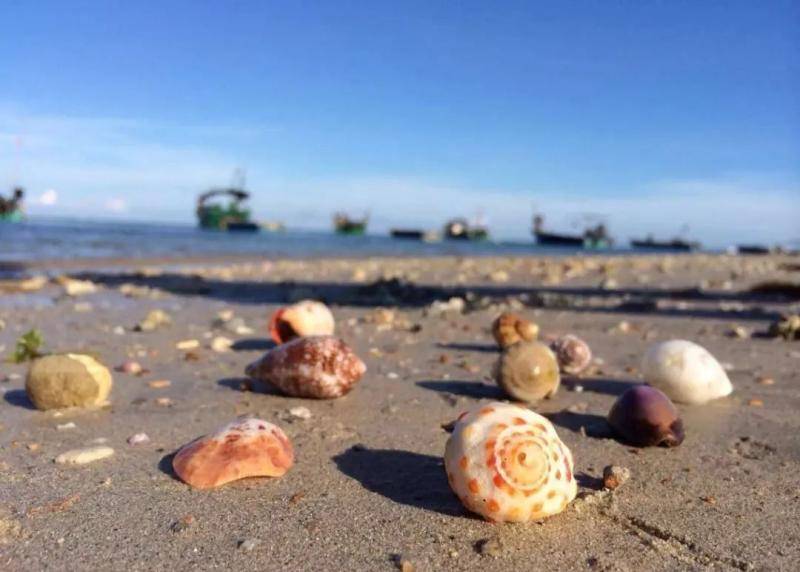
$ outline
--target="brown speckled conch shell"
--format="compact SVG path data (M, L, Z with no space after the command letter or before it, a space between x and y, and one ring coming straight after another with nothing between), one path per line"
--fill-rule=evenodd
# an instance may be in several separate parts
M521 341L532 341L538 338L539 328L535 323L524 319L515 314L506 312L500 315L494 322L492 326L493 337L501 348L505 348Z
M562 372L573 375L577 375L586 369L590 364L592 360L592 354L590 348L586 342L574 335L568 334L558 338L551 343L550 347L555 354Z
M577 486L573 473L573 459L570 451L560 439L549 420L525 408L505 403L495 402L478 407L462 416L456 424L453 433L447 442L444 459L449 484L466 508L492 521L522 522L541 519L561 512L577 495Z
M321 302L313 300L303 300L294 304L280 308L272 316L269 323L269 331L272 338L278 345L298 337L320 335L333 335L335 328L335 320L329 308Z
M175 456L172 463L175 471L179 478L194 488L203 489L214 488L235 480L250 477L281 477L293 464L294 459L292 444L280 428L266 421L254 418L248 418L233 422L221 428L212 434L204 436L182 447Z
M246 373L249 377L269 383L289 396L325 399L339 397L349 392L366 371L366 366L345 342L333 336L311 336L296 339L268 351L261 359L247 366Z

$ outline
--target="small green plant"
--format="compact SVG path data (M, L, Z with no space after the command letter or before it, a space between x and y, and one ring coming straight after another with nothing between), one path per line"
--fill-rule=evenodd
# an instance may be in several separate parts
M41 332L36 329L31 329L20 337L17 341L15 350L10 359L12 363L22 363L36 358L42 355L40 351L44 342Z

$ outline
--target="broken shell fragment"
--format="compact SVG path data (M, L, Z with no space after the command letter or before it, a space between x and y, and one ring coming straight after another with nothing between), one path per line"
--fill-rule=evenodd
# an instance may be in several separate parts
M293 448L288 438L280 428L266 421L254 418L247 418L232 422L213 433L199 438L181 448L175 456L172 462L175 472L179 478L194 488L205 489L217 487L238 479L253 477L279 477L286 473L294 462Z
M574 335L569 334L560 337L553 341L550 346L556 356L560 368L562 372L567 374L576 375L583 371L590 365L592 358L591 350L586 342Z
M69 353L48 355L37 359L31 364L26 381L26 391L31 401L37 409L44 410L74 407L96 407L106 404L112 385L112 375L107 368L91 356Z
M676 402L690 404L700 404L729 395L734 390L727 374L717 360L704 348L692 342L684 340L672 340L654 345L646 353L642 362L642 371L645 381L650 385L663 391L668 397Z
M684 439L683 423L675 406L666 395L657 389L646 385L637 385L625 391L613 405L608 415L609 424L617 435L624 441L637 446L657 446L674 447L680 445Z
M448 480L452 489L467 509L493 521L523 522L542 519L560 512L576 497L577 487L573 474L573 459L570 451L559 438L549 420L525 408L506 403L494 402L474 409L459 419L447 443L444 459Z
M505 348L521 341L533 341L538 337L539 329L538 325L530 321L524 319L513 313L506 312L502 314L493 322L492 329L493 336L500 348Z
M366 371L366 366L345 342L332 336L311 336L296 339L272 349L257 361L247 366L246 375L252 378L269 383L287 395L298 397L306 397L323 399L340 397L350 391Z
M335 328L335 323L333 315L328 307L321 302L313 300L303 300L294 304L278 309L272 316L269 323L269 329L272 339L278 344L285 343L297 337L310 336L333 335Z
M556 358L552 351L544 344L536 341L528 342L523 341L505 348L495 366L494 372L496 382L513 399L526 402L534 402L555 394L560 384L559 366Z

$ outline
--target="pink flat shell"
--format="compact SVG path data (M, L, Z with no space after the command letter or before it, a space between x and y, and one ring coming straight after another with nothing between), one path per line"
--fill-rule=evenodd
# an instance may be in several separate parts
M181 448L173 459L173 467L179 478L194 488L203 489L214 488L239 479L251 477L278 477L286 473L293 464L294 458L291 442L280 428L266 421L254 418L248 418L233 422L208 435L199 438Z

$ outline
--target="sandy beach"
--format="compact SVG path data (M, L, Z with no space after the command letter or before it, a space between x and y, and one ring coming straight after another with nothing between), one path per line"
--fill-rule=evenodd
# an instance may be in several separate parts
M755 257L698 254L677 256L283 260L123 261L70 264L70 276L93 282L95 291L71 297L53 280L27 293L6 281L0 289L0 346L8 357L18 337L33 327L43 332L46 352L81 351L95 355L109 368L134 359L148 371L138 376L115 371L110 405L96 410L37 411L24 393L27 364L3 363L0 373L0 570L472 570L797 570L800 553L800 343L766 337L767 326L783 312L798 312L799 259L775 255ZM557 395L531 407L549 418L574 456L580 494L564 512L536 524L491 524L466 511L449 489L442 460L449 422L478 403L507 399L490 377L498 352L490 332L492 320L508 309L538 323L543 338L573 332L589 342L596 360L581 377L565 376ZM724 365L736 390L731 396L700 406L679 406L686 428L686 441L677 448L633 448L614 439L604 419L616 397L640 379L640 357L651 343L674 338L690 339L704 346ZM365 362L369 371L351 393L334 401L291 398L244 377L244 367L273 346L265 327L270 314L284 303L307 298L323 299L335 313L337 332ZM195 491L174 476L170 459L182 445L248 413L279 425L294 443L296 464L283 478L243 479L214 490ZM74 468L52 462L62 452L99 443L115 449L112 457ZM630 468L631 480L614 492L603 491L602 468L612 464ZM147 333L133 329L153 308L167 312L173 323ZM238 333L215 321L225 310L240 318ZM230 351L215 351L209 346L219 335L234 341ZM144 431L150 442L132 447L127 438ZM300 405L311 411L308 420L289 413ZM49 270L42 265L27 268L32 276Z

